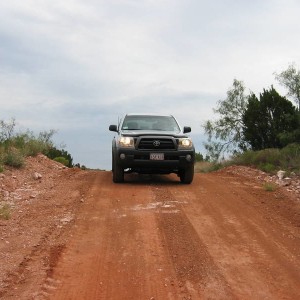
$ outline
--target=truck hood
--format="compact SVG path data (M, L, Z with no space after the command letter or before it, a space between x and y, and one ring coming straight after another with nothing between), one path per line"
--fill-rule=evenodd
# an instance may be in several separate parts
M142 136L164 136L181 137L187 137L187 135L186 135L181 132L168 131L154 130L122 130L121 133L121 135L126 136L131 136L135 137Z

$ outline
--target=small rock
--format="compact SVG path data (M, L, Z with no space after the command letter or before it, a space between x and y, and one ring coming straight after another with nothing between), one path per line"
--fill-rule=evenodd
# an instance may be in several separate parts
M42 177L42 175L40 173L36 172L33 174L33 178L36 180L43 178Z
M72 221L74 218L72 215L68 215L66 216L60 220L63 224L66 224Z
M281 184L279 185L284 186L290 186L292 181L291 178L284 178L281 182Z
M279 180L282 180L283 179L286 172L281 170L277 172L277 176Z

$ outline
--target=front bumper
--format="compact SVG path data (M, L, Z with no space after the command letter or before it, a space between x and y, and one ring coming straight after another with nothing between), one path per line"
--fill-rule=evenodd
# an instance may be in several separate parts
M194 150L187 150L165 151L167 150L153 151L147 150L143 151L134 149L120 148L116 150L116 157L118 164L125 169L130 169L133 171L141 173L170 173L174 172L176 173L180 170L185 169L189 167L194 164L195 154ZM164 160L150 160L150 153L164 153Z

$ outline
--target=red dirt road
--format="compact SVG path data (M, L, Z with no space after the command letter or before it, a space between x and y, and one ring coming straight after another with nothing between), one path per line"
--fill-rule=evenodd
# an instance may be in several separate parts
M0 221L0 300L78 300L201 299L300 299L300 202L298 190L282 187L272 192L265 191L262 186L267 175L249 168L233 167L209 174L196 174L192 185L182 185L176 176L148 176L126 175L126 184L112 184L112 172L82 171L75 169L66 169L42 156L27 160L27 168L20 170L7 170L0 180L3 195L1 199L11 204L11 219ZM34 170L42 173L42 179L36 180L31 177Z
M148 176L127 175L127 183L117 185L112 183L110 172L93 172L88 175L86 200L77 216L71 237L55 267L43 287L43 293L37 294L40 299L48 298L57 300L76 299L236 299L300 299L300 209L299 204L288 199L282 191L266 192L259 184L224 171L213 174L196 174L194 182L190 185L181 185L175 176Z

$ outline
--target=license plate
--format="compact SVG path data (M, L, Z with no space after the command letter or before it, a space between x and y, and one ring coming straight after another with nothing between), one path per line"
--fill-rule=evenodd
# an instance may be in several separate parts
M150 153L150 160L164 160L164 153Z

